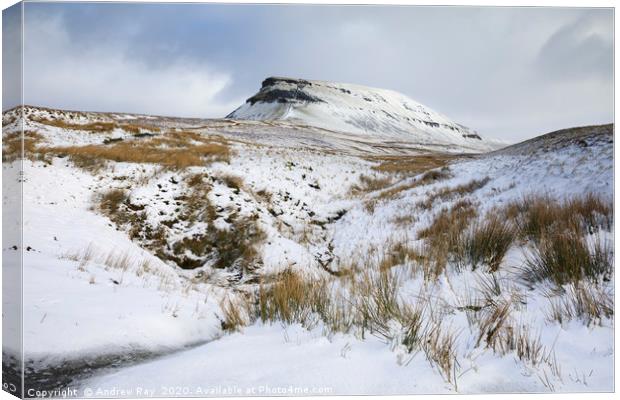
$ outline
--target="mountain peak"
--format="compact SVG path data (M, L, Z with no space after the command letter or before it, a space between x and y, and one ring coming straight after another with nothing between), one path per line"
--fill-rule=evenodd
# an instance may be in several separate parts
M400 93L390 90L367 87L359 85L285 77L268 77L262 83L260 90L237 109L228 115L227 118L245 120L281 120L361 136L367 139L379 139L433 146L447 146L453 150L474 151L486 151L498 147L496 143L483 138L473 130L462 125Z

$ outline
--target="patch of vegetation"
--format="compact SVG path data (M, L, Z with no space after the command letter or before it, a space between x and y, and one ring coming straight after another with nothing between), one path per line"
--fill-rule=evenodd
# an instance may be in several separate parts
M462 238L463 233L468 227L471 221L476 217L477 213L473 204L466 200L460 200L453 205L450 209L446 208L442 209L436 216L430 226L418 232L418 239L426 239L426 244L427 268L430 273L429 278L436 277L443 273L448 262L457 260L459 255L464 254Z
M235 271L239 274L238 279L242 278L253 271L257 255L256 244L264 239L264 233L259 228L255 221L245 218L241 218L231 222L229 229L217 229L211 223L204 232L190 237L186 237L171 244L172 252L163 252L158 255L162 258L172 261L182 268L187 269L194 269L209 263L213 268ZM171 241L166 237L166 242Z
M411 183L397 186L384 191L377 197L378 200L387 199L392 199L404 191L412 189L421 186L432 184L452 177L448 167L442 167L444 168L428 171L422 174L418 179Z
M381 157L370 158L373 161L380 161L379 165L373 167L373 169L379 172L386 173L397 174L407 176L414 176L429 170L443 167L451 161L457 158L457 156L445 154L438 154L434 155L401 156Z
M426 210L431 209L436 201L445 201L453 199L457 197L462 197L467 194L470 194L482 188L491 180L488 176L482 179L475 179L465 184L459 185L455 187L445 187L429 195L426 200L422 201L417 205L418 207Z
M243 184L243 180L241 177L234 175L229 174L225 174L221 176L220 177L220 178L224 184L228 187L232 189L238 190L242 188Z
M548 280L560 287L568 283L575 283L585 279L593 281L601 280L609 280L613 271L613 250L598 239L591 246L586 239L578 231L563 231L543 237L534 245L530 254L527 259L523 275L528 282L535 283Z
M379 270L382 271L388 270L395 266L401 265L408 261L418 261L422 259L422 256L416 251L412 249L402 242L398 242L391 245L386 249L385 253L381 259L379 263Z
M275 278L275 283L266 285L262 283L259 288L258 305L259 316L262 322L271 322L282 321L290 324L299 323L305 326L311 326L317 322L317 315L326 317L330 301L329 288L325 280L317 280L313 281L305 280L296 273L290 270L285 270Z
M613 222L613 208L612 204L593 194L589 193L582 196L576 196L564 201L559 201L548 196L531 195L510 204L505 209L506 217L513 220L518 228L520 239L539 242L543 237L565 231L573 231L578 230L584 233L593 233L600 229L610 230Z
M118 227L127 231L131 239L138 241L145 247L151 250L162 260L171 262L183 269L193 269L208 265L214 268L231 270L238 273L239 280L254 270L257 256L256 244L264 239L264 233L259 227L254 218L231 214L227 219L228 229L217 228L213 222L219 217L208 196L212 186L206 174L192 174L187 177L188 194L179 199L180 205L175 215L159 224L148 222L145 206L132 204L127 191L115 189L104 192L98 199L98 207L104 215L108 216ZM201 224L202 229L190 236L179 235L187 225Z
M351 187L351 194L356 195L372 192L376 191L381 190L387 187L392 183L392 179L389 177L374 177L363 175L361 175L359 179L359 183L355 184Z
M40 118L32 117L31 119L36 122L50 126L66 129L79 130L91 132L95 133L108 132L112 131L116 127L116 123L112 122L106 122L100 121L82 124L78 124L72 123L59 119L54 119Z
M222 311L223 316L221 320L221 326L224 331L230 333L239 331L244 326L248 324L250 306L245 299L239 299L239 295L234 301L227 297L220 302L220 308Z
M150 132L159 132L162 130L159 127L151 125L139 123L119 123L112 121L98 121L87 123L75 123L69 122L63 119L57 119L39 118L33 117L32 120L39 123L64 129L79 130L94 133L108 133L117 128L121 129L133 134L139 134L145 131Z
M94 145L47 148L46 152L59 156L65 155L83 160L87 158L93 159L92 163L95 164L97 159L118 162L158 164L171 169L182 169L192 166L203 166L210 162L222 161L228 162L230 154L229 147L220 143L205 143L198 145L186 145L178 147L156 147L154 141L141 141L123 141L108 145Z
M461 242L458 246L459 262L462 266L468 264L474 269L481 265L486 265L492 273L497 271L505 255L515 240L516 232L510 221L502 218L498 215L496 211L491 211L483 221L474 223L471 227L461 238Z
M597 283L593 283L582 281L570 283L567 287L565 291L558 296L549 296L549 311L547 315L548 319L552 321L556 321L561 324L575 318L581 319L588 326L595 324L601 324L604 318L611 318L614 314L614 299L613 292Z
M42 156L38 154L38 147L44 138L39 133L32 131L24 131L23 136L21 132L14 132L3 135L2 144L3 144L2 153L2 162L11 162L23 158L33 160L37 160L42 159Z
M229 162L231 152L227 142L219 137L206 136L191 132L171 132L155 137L149 137L131 140L106 140L104 144L96 145L55 147L41 146L42 136L35 132L24 132L23 149L25 157L32 160L39 160L49 162L49 156L68 157L77 167L82 168L89 172L96 173L105 166L105 161L136 163L146 163L162 165L166 168L179 170L194 166L203 166L211 162ZM3 135L3 162L9 162L21 157L22 151L22 138L20 132Z

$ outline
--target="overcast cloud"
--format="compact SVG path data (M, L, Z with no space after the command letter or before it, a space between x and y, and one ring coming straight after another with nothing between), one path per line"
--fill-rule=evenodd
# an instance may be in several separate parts
M223 117L256 92L265 76L279 75L362 84L396 90L488 136L515 141L569 126L613 122L613 13L611 9L336 6L153 4L113 4L25 3L24 101L29 104L83 110L116 111L199 117ZM17 24L3 23L4 36ZM3 97L5 109L17 100Z

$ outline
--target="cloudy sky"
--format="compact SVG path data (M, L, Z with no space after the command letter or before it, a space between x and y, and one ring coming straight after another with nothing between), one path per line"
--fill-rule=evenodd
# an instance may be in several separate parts
M613 13L611 9L430 7L400 6L222 5L190 4L26 3L24 21L24 102L30 104L81 110L116 111L199 117L223 117L257 91L263 78L274 75L354 83L396 90L488 136L516 141L562 127L613 122ZM6 57L7 52L19 52L9 41L18 37L17 13L4 12L3 32L4 67L9 72L19 57ZM19 101L9 93L2 96L4 110Z

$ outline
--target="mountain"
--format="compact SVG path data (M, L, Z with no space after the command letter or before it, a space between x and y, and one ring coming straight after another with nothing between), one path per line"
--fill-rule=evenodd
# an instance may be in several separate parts
M227 118L238 120L265 120L288 121L296 124L312 126L334 131L352 133L364 138L372 137L423 145L439 145L452 147L469 152L489 151L502 147L502 143L481 137L476 131L452 121L445 116L395 91L367 87L358 85L277 77L270 77L263 81L261 89L244 104L228 115Z

